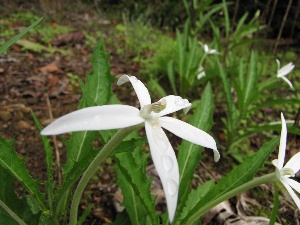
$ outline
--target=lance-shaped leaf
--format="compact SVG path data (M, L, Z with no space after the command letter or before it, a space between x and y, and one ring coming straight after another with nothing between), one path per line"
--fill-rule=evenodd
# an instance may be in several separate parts
M24 185L29 192L31 194L36 198L39 204L41 210L42 209L46 209L47 205L44 196L40 191L38 186L38 182L31 177L25 165L24 159L19 158L13 147L13 141L7 141L0 137L0 165L8 171L18 180Z
M87 93L83 93L88 96L84 97L90 97L94 103L94 105L98 105L98 106L106 104L109 100L111 96L111 85L112 77L110 73L109 53L105 52L104 47L104 40L102 39L98 42L94 51L92 59L92 63L93 71L87 74L86 81L85 85ZM88 106L92 106L88 100Z
M199 146L187 141L183 140L181 144L178 149L178 161L180 173L179 201L178 209L178 213L180 213L185 204L186 200L187 200L190 189L190 183L193 177L195 169L201 158L201 153L204 147ZM193 115L190 120L190 124L202 130L207 131L211 130L212 124L212 118L214 106L213 101L213 96L211 86L212 85L208 84L205 89L201 99L201 101Z
M0 223L5 225L30 224L38 224L39 214L34 215L30 210L30 209L25 198L21 199L17 197L14 188L14 182L15 180L13 176L0 166L0 178L1 182L0 189Z
M80 162L76 163L76 166L72 168L72 169L65 178L65 182L63 183L61 187L58 188L57 194L55 197L56 201L60 201L64 194L69 188L73 187L74 184L86 170L95 157L101 150L94 150L82 160ZM127 152L131 152L132 150L133 149L139 146L140 146L146 142L146 138L139 138L137 139L132 139L128 141L124 141L119 144L112 153L112 155L116 154L117 153Z
M257 153L252 156L247 158L243 163L236 167L218 183L214 187L211 191L207 194L196 204L194 208L190 210L186 217L182 220L180 224L191 224L197 220L198 220L202 213L202 207L221 196L230 191L253 179L253 177L258 170L262 167L264 162L268 159L269 155L272 153L279 142L279 138L275 138L267 143L263 145Z
M151 180L146 177L146 171L145 171L147 160L147 155L141 153L140 148L136 148L133 152L122 153L118 153L115 155L117 160L116 170L118 174L119 184L121 188L123 193L124 199L122 204L126 207L127 212L129 215L132 224L146 224L146 220L149 219L153 222L150 224L158 224L158 217L157 217L154 205L155 199L150 193Z
M40 23L43 18L42 16L41 18L40 18L31 25L25 29L20 32L19 34L14 37L9 41L4 44L4 45L0 47L0 54L4 52L6 50L17 41L22 37L29 31L34 28L34 27Z
M47 174L47 181L45 182L45 186L47 190L48 198L49 199L48 201L51 209L52 205L52 201L54 188L53 173L52 167L53 163L52 147L51 147L49 138L48 138L45 136L41 136L46 154L46 158ZM40 132L43 128L39 121L34 113L35 112L31 112L33 118Z

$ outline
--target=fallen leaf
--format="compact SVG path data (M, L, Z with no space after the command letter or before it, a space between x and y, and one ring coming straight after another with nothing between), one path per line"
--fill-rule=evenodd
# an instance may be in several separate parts
M62 70L53 62L44 66L40 67L37 69L39 72L46 73L50 72L51 73L56 72L60 72L61 74Z

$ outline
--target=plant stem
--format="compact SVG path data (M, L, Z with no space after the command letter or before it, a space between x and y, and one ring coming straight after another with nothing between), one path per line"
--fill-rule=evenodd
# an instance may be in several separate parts
M126 128L120 129L107 143L94 159L89 166L82 176L74 193L70 211L70 220L69 224L72 225L77 225L78 208L82 194L86 186L90 179L98 169L100 164L104 161L118 144L129 134L133 131L141 127L144 124L139 124L134 126Z
M241 193L245 191L265 183L271 183L277 181L278 178L277 178L275 173L271 173L258 178L254 178L254 179L230 191L210 202L201 208L195 213L190 217L188 219L184 224L193 224L203 215L208 211L217 205L228 199Z
M27 225L27 223L26 223L11 209L2 201L0 199L0 207L2 207L16 222L21 225Z

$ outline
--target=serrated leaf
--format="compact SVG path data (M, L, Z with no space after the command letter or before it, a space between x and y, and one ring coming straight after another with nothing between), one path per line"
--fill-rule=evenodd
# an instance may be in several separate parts
M112 78L110 72L109 55L104 49L103 39L98 42L93 54L92 63L93 71L87 74L86 81L84 85L80 78L77 78L83 93L82 98L80 102L79 108L89 107L97 105L98 106L102 105L107 104L110 99L112 95L111 90L111 84ZM92 131L83 131L79 132L74 132L71 137L67 142L68 160L64 168L64 171L66 174L71 170L75 163L83 159L87 154L93 150L91 146L92 142L96 136L98 132Z
M14 181L15 181L14 177L10 174L3 168L0 165L0 178L1 182L0 189L0 223L5 225L30 224L37 224L39 218L38 214L34 215L27 203L26 199L19 199L16 195L14 189ZM11 218L14 217L15 219Z
M187 199L188 194L190 190L190 183L193 177L194 172L196 167L198 163L201 158L201 153L204 147L199 146L187 141L183 140L181 144L178 149L178 160L180 175L179 200L177 209L177 213L180 213ZM201 99L200 103L197 107L196 110L190 120L190 124L198 128L207 132L211 129L212 125L212 118L214 106L213 99L213 95L210 83L208 83L205 89Z
M277 137L262 146L258 152L252 156L247 158L243 163L236 167L218 183L214 187L208 194L203 197L187 215L180 224L191 224L198 219L204 212L201 211L203 207L207 204L223 195L228 192L236 188L253 179L255 174L263 165L263 164L269 156L272 153L279 142L279 137Z
M57 202L61 200L66 192L71 188L73 187L75 183L86 170L95 157L101 150L93 150L80 161L70 170L65 178L65 180L63 184L59 187L57 193L55 197L55 201ZM137 139L133 139L128 141L124 141L119 144L111 154L112 155L118 152L127 152L139 146L145 142L145 138L141 138Z
M110 73L109 53L105 52L104 47L104 42L102 38L97 44L94 51L92 59L92 63L93 71L89 73L87 73L85 87L86 92L84 92L86 98L91 98L87 101L88 106L92 106L91 103L98 106L106 104L109 100L111 96L111 87L112 77Z
M185 201L185 206L182 211L181 216L181 218L185 218L186 216L196 205L213 187L214 185L214 181L212 180L209 181L203 184L196 189L191 191L186 202Z
M38 186L38 182L31 177L25 165L24 157L23 159L19 158L16 153L13 147L13 142L12 140L8 141L4 140L1 136L0 139L0 165L12 174L16 179L20 181L25 188L29 191L29 193L33 195L37 200L41 209L46 209L47 205L44 196L40 191Z
M126 152L115 154L116 159L117 163L115 167L117 172L120 186L122 190L124 196L123 205L125 206L131 220L131 224L146 224L147 215L151 220L151 224L158 224L158 217L156 213L154 205L155 201L155 197L150 194L151 180L147 178L145 169L147 161L147 155L141 153L140 148L136 148L133 152Z
M47 181L45 182L45 186L47 191L48 197L48 203L50 204L50 208L52 208L52 201L54 188L53 173L52 167L54 159L52 153L52 148L50 144L50 139L46 136L41 136L42 141L44 146L44 148L46 155L47 174ZM34 112L32 111L31 113L34 120L37 126L39 131L41 131L43 128L36 116Z

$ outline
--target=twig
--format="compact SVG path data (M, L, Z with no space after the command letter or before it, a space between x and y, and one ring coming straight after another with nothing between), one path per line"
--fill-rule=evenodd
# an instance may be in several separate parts
M267 37L268 33L271 26L271 25L274 15L278 0L275 0L273 5L271 14L268 22L266 31L265 36L265 40Z
M294 0L289 0L289 1L285 14L283 18L279 32L274 46L273 53L274 54L275 54L278 46L278 44L280 40L283 29L285 25L286 20L289 13L289 11L291 7L292 1Z
M53 138L53 142L56 156L56 161L58 172L58 184L60 185L62 181L62 177L60 161L60 155L57 142L56 136L51 137ZM52 110L49 98L49 97L46 93L46 99L49 112L49 114L51 121L53 121L53 117Z

